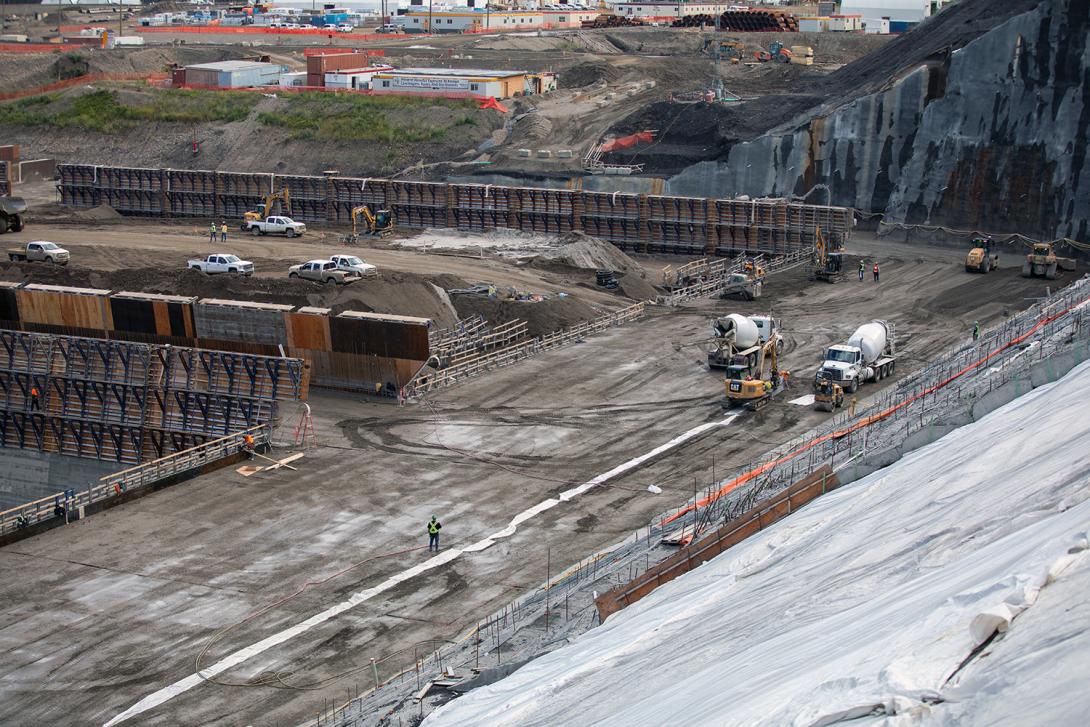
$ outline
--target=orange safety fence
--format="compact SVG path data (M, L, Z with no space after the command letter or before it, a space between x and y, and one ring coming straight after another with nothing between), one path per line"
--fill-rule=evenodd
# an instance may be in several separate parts
M605 153L621 149L627 149L642 143L651 143L653 140L653 132L649 131L643 131L608 141L601 145L601 152Z
M0 93L0 101L16 99L43 94L93 82L114 81L146 81L151 82L167 80L169 75L163 73L95 73L59 81L41 86L9 92Z
M985 364L998 355L1023 342L1046 325L1063 317L1076 308L1090 302L1090 297L1086 297L1057 313L1043 317L1029 329L976 361L969 364L947 378L919 392L884 410L861 419L845 429L837 430L815 438L787 453L735 478L710 495L682 508L662 521L663 525L674 521L698 508L707 506L741 486L778 466L828 441L841 438L886 419L898 411L927 396L947 386L961 377Z

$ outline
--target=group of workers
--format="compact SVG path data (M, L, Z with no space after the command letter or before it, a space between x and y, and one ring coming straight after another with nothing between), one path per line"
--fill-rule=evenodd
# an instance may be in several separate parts
M880 272L879 263L875 261L872 267L873 279L875 283L879 283ZM866 266L864 261L860 259L858 271L858 279L861 283L864 279Z
M214 222L210 224L209 237L209 242L214 243L217 241L217 233L219 236L219 242L227 242L228 228L226 221L221 221L221 223L218 227Z

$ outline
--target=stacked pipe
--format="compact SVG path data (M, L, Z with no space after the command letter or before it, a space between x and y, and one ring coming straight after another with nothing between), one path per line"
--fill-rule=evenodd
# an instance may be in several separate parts
M586 29L609 28L639 26L643 26L644 22L640 19L604 13L592 20L586 21L582 21L582 28Z
M798 32L798 17L792 14L768 10L749 10L747 11L726 11L719 17L719 30L727 32ZM673 27L693 27L716 26L716 16L705 14L683 16L672 23Z

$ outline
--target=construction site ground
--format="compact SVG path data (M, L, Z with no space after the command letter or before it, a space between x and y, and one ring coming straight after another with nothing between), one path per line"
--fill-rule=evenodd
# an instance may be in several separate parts
M413 662L414 650L430 652L558 570L630 534L720 478L829 416L788 401L807 393L822 350L873 317L894 322L899 353L896 379L924 365L937 351L969 339L974 320L986 326L1063 282L1020 278L1013 249L995 274L965 273L962 250L900 244L860 237L851 242L847 280L834 284L808 282L804 267L772 277L756 302L699 300L678 309L651 307L646 319L486 375L401 408L340 392L311 392L317 444L294 467L244 478L232 468L210 473L0 550L0 723L42 723L63 714L68 724L103 724L139 700L193 674L198 656L216 633L312 584L298 595L227 633L208 650L201 667L301 622L346 598L427 560L425 521L434 513L442 522L443 549L457 549L505 528L514 517L543 500L652 450L699 425L725 419L722 376L704 367L713 317L730 312L771 312L782 320L786 338L782 366L793 373L794 389L760 412L748 412L623 475L519 524L514 534L479 552L463 554L254 657L142 714L131 723L295 725L372 684L371 658L380 660L380 679ZM138 239L170 238L142 224L121 228L93 254L101 270ZM181 231L148 262L157 266L202 243ZM423 265L469 265L468 260L383 251ZM286 410L280 439L289 439L298 412ZM79 237L80 229L58 225L49 235ZM248 245L298 246L300 254L311 247L265 239ZM869 264L863 283L854 278L859 255ZM869 263L881 262L881 283L871 282ZM861 398L888 385L888 381L861 389Z

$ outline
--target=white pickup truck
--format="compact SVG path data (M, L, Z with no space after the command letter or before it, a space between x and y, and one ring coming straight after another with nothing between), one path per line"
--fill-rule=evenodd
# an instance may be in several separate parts
M354 272L363 277L377 276L378 270L376 266L362 261L359 257L351 255L334 255L329 258L331 262L335 263L338 270L349 272Z
M35 262L46 262L50 264L66 265L70 259L70 252L52 242L44 241L31 241L21 248L12 248L7 251L10 260L14 262L26 261Z
M230 274L248 276L252 275L254 271L254 266L253 262L243 260L232 254L219 253L207 256L205 260L194 259L188 260L187 268L198 270L208 275L219 274Z
M293 221L290 217L274 216L262 220L249 220L244 223L243 229L249 231L254 235L277 234L283 234L289 237L295 237L306 233L306 224Z

